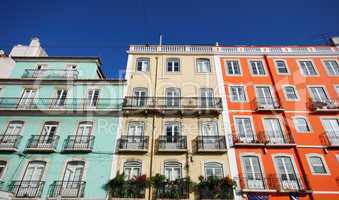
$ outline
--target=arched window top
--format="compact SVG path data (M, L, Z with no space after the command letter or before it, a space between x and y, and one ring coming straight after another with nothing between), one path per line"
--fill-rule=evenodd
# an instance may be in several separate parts
M7 162L3 160L0 160L0 165L2 165L2 166L7 164Z
M166 167L169 166L173 167L178 166L176 167L181 167L182 165L180 162L176 161L165 161L164 164Z
M128 160L130 161L125 161L124 163L124 167L141 167L142 165L143 164L139 161L132 161Z
M44 165L45 166L47 162L42 160L32 160L31 162L30 160L28 164L42 165Z
M224 176L223 169L223 164L216 162L207 162L204 164L205 172L205 176L208 177L213 176L222 178Z
M222 167L223 165L221 163L215 162L206 162L205 165L205 167Z
M141 173L142 163L139 161L125 161L124 164L124 169L123 167L124 174L126 179L129 180L133 178L141 175Z
M45 124L48 125L57 125L60 123L56 121L46 121Z
M70 160L72 161L68 161L67 164L68 165L80 165L84 166L85 164L85 162L80 160Z
M93 125L93 122L91 121L80 121L79 124L82 124Z

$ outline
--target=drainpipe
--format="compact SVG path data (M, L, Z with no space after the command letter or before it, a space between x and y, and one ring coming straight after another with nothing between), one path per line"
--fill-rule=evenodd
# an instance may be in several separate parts
M150 141L151 143L151 151L150 164L149 168L150 167L149 171L150 173L150 177L152 176L153 170L153 163L154 151L154 147L155 137L154 139L155 133L155 125L156 115L153 111L152 122L152 133ZM152 99L153 103L156 103L157 88L158 72L158 57L154 58L156 59L155 78L154 89L154 96L153 94L154 99ZM152 187L150 187L149 191L149 195L148 199L151 200L152 198Z
M306 189L310 189L311 188L308 181L304 166L303 166L302 162L301 157L297 148L297 146L294 146L293 148L299 164L302 175L304 178ZM273 78L273 75L271 69L269 65L268 58L266 54L262 55L264 56L265 64L266 64L269 75L270 78L274 88L275 95L280 105L280 100L279 93L278 95L276 84ZM284 123L287 130L294 142L294 138L292 136L292 134L290 126L289 126L285 112L284 110L282 113ZM314 199L312 193L310 193L309 196L311 200L313 200Z

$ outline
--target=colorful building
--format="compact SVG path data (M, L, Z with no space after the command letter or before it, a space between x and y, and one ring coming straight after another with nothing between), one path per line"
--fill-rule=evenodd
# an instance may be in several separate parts
M58 199L62 198L79 199L107 199L107 192L104 186L109 182L113 160L113 151L118 130L119 114L121 110L123 89L125 85L125 81L105 79L100 67L101 63L98 57L59 57L47 56L29 57L10 57L15 61L15 65L11 72L9 77L0 79L0 131L0 178L2 185L2 189L12 193L14 199Z

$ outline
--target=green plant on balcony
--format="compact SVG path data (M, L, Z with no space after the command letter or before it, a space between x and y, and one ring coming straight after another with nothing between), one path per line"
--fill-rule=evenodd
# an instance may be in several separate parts
M191 182L189 177L187 178L182 178L171 181L167 179L166 178L165 176L158 174L154 175L156 176L151 177L150 181L152 186L155 188L156 197L159 198L177 199L184 198L188 198L189 188L193 183Z
M200 182L197 185L200 196L200 199L233 199L233 190L236 186L236 182L229 177L219 178L221 177L211 176L205 178L202 176L200 176L199 179Z
M123 173L121 174L118 172L115 178L111 180L107 183L107 185L112 197L121 198L144 198L145 196L145 190L149 185L149 181L145 175L136 176L131 179L127 180L124 174Z

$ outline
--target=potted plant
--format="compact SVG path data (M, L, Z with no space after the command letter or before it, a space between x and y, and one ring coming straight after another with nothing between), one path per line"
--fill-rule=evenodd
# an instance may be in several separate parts
M211 176L205 178L202 176L200 176L198 185L197 185L200 196L200 199L232 199L233 197L233 190L236 184L236 182L229 177L219 178L221 177Z

